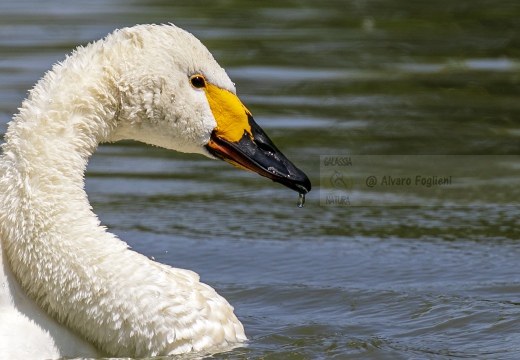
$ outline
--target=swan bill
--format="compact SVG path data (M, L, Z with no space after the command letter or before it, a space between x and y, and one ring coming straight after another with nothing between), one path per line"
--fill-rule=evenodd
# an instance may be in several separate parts
M214 156L243 169L255 172L300 193L305 194L311 190L311 183L306 175L281 153L261 128L255 122L250 111L245 107L237 96L233 93L207 82L202 75L196 75L191 78L193 86L204 91L210 107L217 124L206 147L207 151Z
M274 144L267 135L255 121L247 108L245 114L247 117L247 127L242 128L242 135L238 141L230 140L219 134L218 129L213 130L210 140L206 146L207 151L214 156L243 169L251 171L268 178L302 194L308 193L311 189L311 183L305 173L299 169L288 159L283 154Z
M205 83L204 90L213 115L217 123L215 130L219 137L223 138L231 142L239 142L245 132L251 137L253 136L249 122L249 118L252 116L249 110L245 107L237 96L228 90L222 89L210 83Z

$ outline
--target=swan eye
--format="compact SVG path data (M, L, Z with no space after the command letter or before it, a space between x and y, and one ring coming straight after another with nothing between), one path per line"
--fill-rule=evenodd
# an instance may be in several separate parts
M195 88L202 88L206 86L206 82L204 77L201 75L193 75L192 77L191 75L190 81L191 85Z

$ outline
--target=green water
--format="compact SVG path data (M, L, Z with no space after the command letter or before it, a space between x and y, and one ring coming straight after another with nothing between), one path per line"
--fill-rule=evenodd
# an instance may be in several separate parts
M281 359L516 359L520 357L520 228L516 171L508 172L506 188L499 163L506 162L514 170L520 150L520 3L513 1L327 1L237 1L193 2L148 1L32 2L7 0L0 3L0 132L5 132L6 125L31 86L52 66L77 45L101 38L113 29L138 23L174 23L199 37L236 83L239 96L280 149L312 178L313 186L303 209L296 206L298 194L257 176L200 156L177 154L135 143L103 145L89 163L86 186L89 198L104 224L139 251L174 266L192 269L230 301L247 330L249 345L214 358ZM321 155L367 156L443 155L466 156L466 184L478 184L473 205L453 206L449 193L434 205L420 193L413 203L389 190L377 195L379 206L329 206L321 204ZM378 169L383 175L395 169L395 164L380 163ZM390 206L386 198L399 196L401 207ZM478 157L495 155L493 163ZM435 170L437 163L425 166Z

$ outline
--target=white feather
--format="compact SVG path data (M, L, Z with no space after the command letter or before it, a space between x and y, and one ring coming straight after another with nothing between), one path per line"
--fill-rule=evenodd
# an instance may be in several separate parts
M245 340L244 331L231 306L210 287L199 282L198 274L157 263L129 249L127 245L100 225L88 202L84 188L84 171L89 158L100 142L132 139L178 151L206 154L204 148L216 123L203 92L192 89L188 80L190 75L201 72L209 82L235 93L233 83L204 46L192 35L172 25L142 25L116 31L105 39L78 49L62 63L56 65L38 82L9 126L0 160L0 359L37 359L101 355L139 357L221 349Z

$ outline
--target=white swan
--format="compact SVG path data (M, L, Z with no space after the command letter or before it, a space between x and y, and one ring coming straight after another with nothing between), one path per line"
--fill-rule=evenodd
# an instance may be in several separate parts
M254 121L250 113L236 97L234 85L204 46L192 35L172 25L142 25L116 31L105 39L78 49L62 63L56 65L38 82L9 126L0 160L0 359L36 359L83 356L111 356L140 357L196 351L209 352L225 349L246 339L242 325L233 313L233 308L209 286L200 283L196 273L160 264L128 249L127 245L100 225L88 202L84 189L84 171L89 157L101 142L132 139L178 151L198 153L223 159L239 167L254 171L301 193L309 192L311 186L307 177L283 156Z

